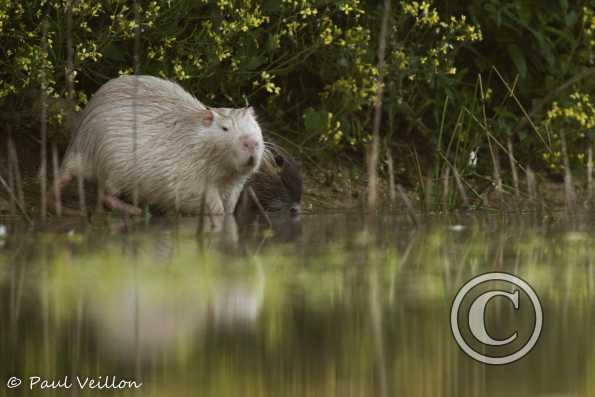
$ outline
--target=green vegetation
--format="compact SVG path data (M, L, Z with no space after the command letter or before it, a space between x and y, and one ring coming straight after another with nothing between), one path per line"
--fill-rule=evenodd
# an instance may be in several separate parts
M243 106L247 100L256 107L269 134L296 153L320 160L341 155L360 159L371 136L373 108L378 84L377 53L382 2L359 0L216 0L104 1L78 0L32 1L0 0L0 102L2 123L20 136L39 136L41 100L40 89L48 94L49 140L63 148L69 139L69 123L102 83L120 74L141 73L175 79L204 102L220 106ZM440 178L451 164L458 169L465 184L493 178L494 157L505 164L510 141L521 169L528 165L551 175L561 175L564 162L562 135L567 141L569 165L584 170L595 129L595 64L595 9L590 1L552 1L536 5L534 1L463 0L457 1L395 1L391 11L387 41L382 148L394 154L398 182L421 186L423 177ZM505 168L501 166L505 185L512 185ZM471 153L477 154L478 165L468 162ZM44 47L44 25L47 29L47 52Z

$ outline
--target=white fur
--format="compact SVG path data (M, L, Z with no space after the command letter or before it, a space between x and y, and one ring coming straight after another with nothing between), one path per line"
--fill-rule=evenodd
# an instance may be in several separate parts
M204 194L208 212L215 213L232 212L246 180L259 167L264 147L262 133L251 108L237 109L209 109L176 83L149 76L122 76L108 82L99 89L80 116L75 135L67 151L62 168L62 173L80 174L87 179L94 179L104 186L107 193L115 195L125 194L132 195L136 188L142 202L168 209L176 209L186 212L200 212ZM240 145L241 135L249 135L259 142L254 165L246 166L249 155ZM205 112L212 112L212 124L205 126Z

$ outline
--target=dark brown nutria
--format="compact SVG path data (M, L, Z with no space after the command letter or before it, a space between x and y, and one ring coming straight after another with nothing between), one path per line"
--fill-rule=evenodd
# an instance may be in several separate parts
M261 164L257 172L252 175L248 181L239 201L236 211L242 212L247 210L251 211L258 210L256 204L247 191L248 188L252 188L261 205L265 211L275 212L280 211L288 211L292 214L298 214L300 210L300 206L303 189L303 178L299 166L287 152L277 145L267 143Z
M150 76L122 76L105 83L93 97L80 116L74 135L64 159L58 184L61 189L77 176L98 182L105 190L103 201L108 207L139 215L141 209L122 201L120 197L132 197L136 194L140 203L163 209L194 213L204 211L213 214L233 213L245 183L260 165L264 150L262 133L252 108L208 108L180 86L170 81Z

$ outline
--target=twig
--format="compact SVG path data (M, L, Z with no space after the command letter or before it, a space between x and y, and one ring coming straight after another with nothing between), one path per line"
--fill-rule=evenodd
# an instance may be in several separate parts
M56 213L59 218L62 214L61 191L59 183L59 170L57 149L55 143L52 146L52 152L53 174L53 187Z
M561 148L562 152L565 171L564 177L565 187L566 205L569 210L573 211L576 207L576 194L574 190L571 171L570 168L570 164L565 136L565 134L562 130L560 133Z
M416 212L412 204L403 187L399 184L397 184L396 187L399 194L407 210L408 214L413 222L418 225L418 217Z
M456 184L462 199L465 207L469 207L469 200L460 176L456 168L453 168L453 173L455 178Z
M532 128L549 151L551 151L551 148L540 133L538 128L533 121L531 115L527 113L526 109L522 105L520 101L514 92L514 89L509 86L509 85L500 73L496 67L492 67L504 85L507 89L510 95L515 101L521 110L521 111L525 117L526 122L530 123Z
M510 163L512 174L515 193L516 198L519 199L520 195L519 188L519 179L514 156L512 140L511 141L510 136L507 140L508 151L508 155Z
M42 51L41 82L41 166L39 175L41 188L40 203L41 219L44 220L47 218L47 116L47 79L46 72L48 52L48 17L47 12L42 23Z
M377 89L375 101L374 113L373 136L371 145L368 148L368 198L367 203L369 212L376 209L378 200L378 166L380 139L380 130L382 114L382 103L384 86L383 82L384 78L386 43L391 2L390 0L384 0L384 13L382 21L379 43L378 54L378 70Z
M3 179L1 175L0 176L0 184L2 184L7 192L15 202L17 206L27 221L31 224L33 224L32 220L29 216L26 211L21 204L17 199L14 193L9 187L5 180Z
M527 166L526 170L527 188L527 189L529 197L529 201L531 202L533 206L536 206L536 180L535 175L531 168Z
M590 208L593 204L593 152L592 147L589 147L588 152L587 174L588 190L588 205Z
M8 140L9 154L9 160L12 164L12 169L14 173L16 184L16 194L21 206L24 208L25 206L23 187L19 164L17 151L11 136L10 135Z
M87 210L85 193L84 186L84 180L81 174L81 172L78 172L77 175L78 190L79 202L81 214L82 217L85 218L87 217Z
M265 211L254 191L251 186L248 186L247 189L250 196L256 205L259 210L260 214L264 217L270 229L271 227L272 229L272 223L268 215Z
M14 164L14 163L9 160L8 165L8 186L11 191L14 191L14 187L16 183L15 180L15 173L13 169L15 165ZM9 201L10 213L12 217L16 216L16 210L17 212L16 204L16 200L11 197ZM10 155L9 158L10 160Z
M392 205L396 199L395 177L394 168L394 162L391 149L387 145L386 152L386 162L388 170L389 182L389 196Z
M426 179L425 186L423 193L425 205L424 205L426 213L431 212L431 211L433 207L432 203L433 195L433 178L431 177L427 177L429 178L424 178ZM420 185L424 184L423 183L423 181L424 180L420 181Z
M444 212L448 212L449 208L448 207L449 189L450 169L450 168L445 166L443 174L443 183L442 202L443 210Z

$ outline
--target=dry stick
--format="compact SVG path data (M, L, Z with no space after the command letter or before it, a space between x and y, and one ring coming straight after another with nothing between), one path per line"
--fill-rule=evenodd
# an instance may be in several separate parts
M402 200L406 207L408 214L413 222L417 224L418 222L418 217L414 207L411 202L404 189L400 184L397 184L396 187L399 194Z
M47 13L42 23L42 57L43 57L40 76L41 74L41 166L39 175L41 188L40 201L41 219L44 220L47 218L47 138L47 80L46 71L48 51L48 42L47 38L48 24L48 17Z
M198 230L197 231L197 235L200 236L204 233L205 218L207 215L205 209L206 211L206 192L203 191L202 194L201 198L200 215L197 226ZM206 183L205 186L209 186ZM207 183L208 181L208 176L207 178Z
M386 152L387 153L386 158L386 162L388 170L389 178L389 195L391 204L395 202L396 198L395 180L394 167L394 162L392 152L388 146Z
M461 178L461 182L463 182L467 187L474 195L476 198L481 199L482 197L480 193L475 190L471 184L465 181ZM456 169L455 167L448 159L444 154L440 153L440 155L445 163L450 167L454 169Z
M450 172L450 168L445 166L443 174L443 185L442 204L444 212L448 212L449 208L448 208L449 186Z
M16 148L12 139L12 136L9 136L8 142L9 150L9 160L12 164L12 168L14 173L16 184L16 194L21 206L25 209L25 204L23 188L22 179L21 175L20 170Z
M14 193L9 187L5 180L3 179L1 175L0 176L0 183L11 197L12 200L14 200L18 208L21 212L27 221L31 224L33 224L32 220L27 213L24 208L21 204L17 199Z
M570 169L570 163L568 154L567 149L566 141L564 132L560 131L561 148L563 156L563 160L565 171L564 179L565 185L565 189L566 203L567 209L571 210L575 210L576 206L576 196L573 185L572 180L572 175Z
M84 186L84 180L80 172L78 174L77 172L78 193L79 199L79 203L81 214L81 216L85 218L87 217L87 213L86 200Z
M8 184L9 190L13 191L14 193L16 183L14 174L15 174L13 169L14 167L13 163L10 160L8 163ZM9 203L10 213L12 217L16 216L16 210L17 212L16 204L16 200L12 198L12 195L9 201Z
M497 151L493 147L491 139L491 135L489 131L484 98L485 98L482 79L481 74L479 74L479 86L481 94L482 104L482 111L484 124L484 128L486 133L489 149L494 168L494 178L496 185L496 189L500 204L500 210L503 206L503 184L500 172L500 166L499 159ZM496 138L493 140L497 142Z
M425 188L424 181L423 173L421 167L418 154L416 149L415 146L410 146L410 150L414 156L417 174L418 179L420 187L423 189Z
M66 13L66 38L67 42L66 45L67 55L65 73L66 81L68 109L69 125L72 123L72 119L74 112L74 99L75 95L74 90L74 50L72 28L73 21L72 14L72 8L73 0L68 0Z
M530 202L535 208L536 206L536 180L535 175L531 168L527 166L526 170L527 188Z
M140 32L141 34L140 25L140 7L137 0L135 0L133 5L134 9L135 27L135 34L134 53L133 57L134 61L134 72L135 76L140 75ZM133 117L133 159L134 165L136 168L137 161L138 141L137 143L138 133L137 103L138 87L138 80L135 80L134 86ZM135 179L133 191L133 205L138 208L139 196L139 192L138 181Z
M456 184L462 199L465 207L469 207L469 199L464 187L461 177L456 168L453 167L453 173L455 178Z
M426 212L430 212L432 210L433 186L433 177L428 177L430 178L426 178L426 180L424 192L425 208Z
M57 150L55 143L52 146L52 155L53 177L53 188L56 214L60 217L62 214L61 191L59 184L59 166Z
M247 188L250 195L250 196L256 205L260 212L267 222L269 228L272 228L272 223L268 215L265 211L254 191L251 186L248 186Z
M500 73L496 67L492 67L492 68L498 76L499 78L506 88L509 94L515 101L521 110L521 111L525 117L522 121L525 120L530 124L532 128L549 151L551 151L551 147L549 145L540 133L538 128L533 121L530 114L526 110L522 105L522 104L514 92L514 87L510 87L510 86L503 77Z
M488 134L488 141L490 153L494 168L494 177L496 186L496 190L500 204L500 209L502 209L503 199L503 184L500 172L500 165L498 156L496 151L491 142L491 139Z
M588 190L588 207L592 207L593 201L593 152L592 147L589 147L588 152L587 174Z
M372 211L377 207L378 197L378 164L380 140L380 131L382 112L382 101L384 86L383 82L385 65L386 40L391 1L384 0L384 13L382 21L379 43L378 54L378 74L376 98L373 129L373 137L371 145L368 148L368 162L367 166L368 176L368 210Z
M520 198L519 181L518 174L516 166L516 163L513 150L513 145L510 136L507 140L508 151L508 155L510 163L512 174L515 193L516 198L518 199Z

